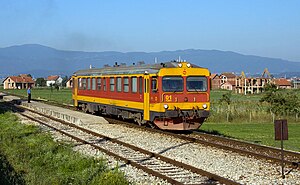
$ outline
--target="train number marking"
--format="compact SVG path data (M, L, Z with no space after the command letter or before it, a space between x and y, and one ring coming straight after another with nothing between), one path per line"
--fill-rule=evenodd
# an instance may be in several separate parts
M165 98L166 103L167 102L171 102L172 100L172 95L166 95Z

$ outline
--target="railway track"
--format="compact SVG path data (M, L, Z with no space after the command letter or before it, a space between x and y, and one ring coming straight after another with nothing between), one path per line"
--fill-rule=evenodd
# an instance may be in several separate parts
M241 152L246 154L255 156L260 158L264 158L268 160L271 160L275 162L281 162L281 149L276 148L272 147L255 144L248 142L238 140L219 136L208 134L203 133L198 131L194 131L190 136L191 138L195 138L197 140L205 141L207 142L216 144L219 148L224 147L224 149L232 149L232 151ZM297 161L300 161L300 153L286 150L284 151L285 155L285 163L293 166L297 165Z
M12 106L10 105L6 105L10 109L33 121L37 122L50 128L79 142L93 146L96 149L125 162L127 164L131 165L157 177L164 179L173 184L240 184L233 181L208 172L181 162L168 158L156 153L151 152L113 138L109 137L103 135L73 124L45 115L43 115L38 112L28 109L25 112L23 107L16 105Z
M109 117L104 117L109 123L123 125L121 126L133 127L155 133L159 133L170 136L187 141L190 143L199 143L205 146L210 146L223 149L226 151L230 151L247 156L252 156L262 159L271 164L275 163L279 164L281 161L280 154L281 150L274 148L237 140L203 133L199 132L186 133L182 134L162 131L160 130L143 127L126 122L117 119L113 119ZM298 173L300 163L300 153L296 152L289 151L285 151L285 161L284 159L285 164L289 165L289 171L285 174L288 174L296 169L297 173ZM74 110L74 107L70 107L68 108ZM67 108L64 105L63 108Z
M234 139L208 134L203 133L198 131L194 131L187 134L181 134L177 132L176 133L167 131L159 130L151 128L138 126L124 121L110 118L106 118L109 123L125 125L129 127L139 128L151 132L159 133L177 138L194 143L198 143L218 148L235 152L240 154L252 156L270 161L277 163L281 163L281 150L277 148L260 145ZM295 169L299 169L300 157L300 153L291 151L284 150L285 156L284 163Z

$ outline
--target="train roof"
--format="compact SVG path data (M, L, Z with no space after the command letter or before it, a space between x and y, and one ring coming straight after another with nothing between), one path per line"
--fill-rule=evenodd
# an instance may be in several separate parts
M102 68L95 68L80 70L76 71L73 75L80 76L94 76L109 75L128 74L144 74L147 70L149 74L153 74L158 73L160 69L165 68L173 68L178 67L179 62L173 61L170 62L161 63L149 64L138 65L124 66L116 66L110 67L110 66ZM193 68L203 68L193 64L191 64Z

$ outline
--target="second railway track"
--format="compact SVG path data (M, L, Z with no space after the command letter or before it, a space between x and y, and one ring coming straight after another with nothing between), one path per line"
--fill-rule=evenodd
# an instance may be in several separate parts
M169 131L164 131L146 127L142 127L119 120L109 118L105 118L111 123L125 125L131 127L142 129L151 132L159 133L188 141L190 142L197 143L235 152L242 154L249 155L259 158L264 159L278 163L281 163L281 150L277 148L261 145L255 144L248 142L238 140L204 133L197 131L187 134L179 134L178 132L174 133ZM298 152L284 150L285 156L284 162L293 168L298 169L300 160L300 153Z

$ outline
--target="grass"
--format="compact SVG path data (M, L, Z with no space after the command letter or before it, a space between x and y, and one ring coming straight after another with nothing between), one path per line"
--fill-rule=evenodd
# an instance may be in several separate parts
M250 123L205 123L200 129L205 132L212 133L238 139L270 146L277 147L281 147L280 141L275 141L274 128L274 124ZM300 125L295 123L288 123L288 140L284 141L284 148L287 149L300 152Z
M242 100L245 101L249 101L258 102L260 100L261 96L261 94L246 94L248 95L241 94L237 94L233 92L232 93L232 101L238 101ZM231 91L225 90L221 90L221 89L219 90L212 90L211 93L211 100L212 102L216 102L222 98L222 95L227 93Z
M107 163L102 159L96 159L84 156L72 150L72 146L67 144L54 142L50 135L40 131L38 127L30 125L24 125L18 122L17 117L11 113L7 112L0 112L0 184L108 184L128 184L128 183L123 174L116 168L115 170L111 170L107 167Z
M31 92L32 94L32 99L45 99L50 101L54 101L59 103L72 104L72 89L64 88L61 89L57 91L53 87L52 91L51 88L32 88ZM25 89L1 89L1 91L10 93L24 97L24 98L27 97L27 90Z

